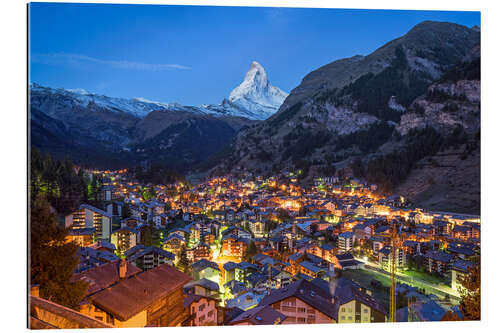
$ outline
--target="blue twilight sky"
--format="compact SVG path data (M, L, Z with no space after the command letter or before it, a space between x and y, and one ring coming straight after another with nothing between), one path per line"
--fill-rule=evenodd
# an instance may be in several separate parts
M367 55L385 43L404 34L420 21L429 20L453 22L467 26L480 25L480 12L472 12L359 10L187 6L149 5L31 3L29 13L30 81L56 88L82 88L88 91L115 97L141 97L157 101L196 105L204 103L220 103L242 80L252 60L258 61L266 70L272 84L288 92L298 85L303 77L312 70L338 59L358 54Z

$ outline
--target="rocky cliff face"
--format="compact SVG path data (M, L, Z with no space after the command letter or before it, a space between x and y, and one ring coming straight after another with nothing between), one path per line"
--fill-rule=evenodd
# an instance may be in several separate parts
M341 164L353 156L365 156L376 153L378 149L391 139L395 127L404 132L415 126L424 126L428 123L454 121L460 117L460 111L454 116L442 115L438 109L433 120L430 116L423 118L418 115L410 115L408 109L413 105L416 109L419 103L425 103L424 99L412 104L418 98L427 93L427 89L466 57L479 42L479 31L455 24L438 22L423 22L412 29L405 35L388 43L369 55L339 60L324 66L308 74L297 88L293 89L276 114L259 124L240 132L232 146L232 150L213 172L222 173L240 170L271 172L290 167L304 166L327 167L333 163ZM473 100L477 90L473 83L443 83L435 84L431 89L455 94L454 90L467 90L467 96Z
M396 126L396 130L402 135L406 135L409 131L432 127L439 131L443 132L461 125L468 133L473 133L479 130L480 124L480 80L460 80L455 82L444 82L431 85L426 95L419 98L411 105L412 110L401 117L400 123Z
M464 63L459 65L445 76L438 82L430 86L426 94L415 100L406 114L402 116L401 121L396 128L397 133L403 137L422 130L432 128L444 138L441 149L417 161L403 181L395 187L394 192L406 197L417 206L435 210L449 211L476 214L480 214L480 59L477 54L472 57L466 57Z

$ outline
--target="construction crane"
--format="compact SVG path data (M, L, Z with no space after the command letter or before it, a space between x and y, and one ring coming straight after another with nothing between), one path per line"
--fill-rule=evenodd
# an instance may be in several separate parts
M391 279L390 298L389 321L392 322L396 322L396 303L397 299L396 292L396 267L397 269L396 251L400 248L401 242L397 229L397 222L393 220L391 224L391 230L390 234L377 234L377 236L385 237L390 239L391 244L390 269Z

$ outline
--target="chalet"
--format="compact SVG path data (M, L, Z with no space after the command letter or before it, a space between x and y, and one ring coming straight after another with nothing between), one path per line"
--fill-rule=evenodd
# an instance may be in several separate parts
M303 261L299 264L301 273L309 276L313 278L322 276L326 273L327 269L318 266L309 261L305 260L306 261Z
M134 263L138 267L145 271L166 264L172 266L176 256L172 253L156 247L152 246L137 245L124 253L128 261Z
M116 216L121 217L123 212L124 202L120 201L114 201L106 204L106 211L112 216Z
M196 247L187 251L187 256L190 261L196 261L202 259L211 260L212 256L210 252L210 247L206 243L200 242Z
M335 255L333 259L333 266L339 270L356 269L362 268L364 266L362 262L359 261L354 259L354 256L350 253L347 253L343 254Z
M137 229L133 229L128 227L123 227L111 233L111 243L115 245L116 249L122 252L124 252L137 245L139 238L138 240L139 233Z
M203 277L202 279L190 282L184 286L184 294L192 294L196 295L207 296L215 298L218 298L219 290L219 285L213 281L209 280Z
M248 239L244 238L239 238L233 234L228 234L222 238L221 254L225 256L232 256L242 258L244 255L248 246Z
M229 298L233 298L243 293L245 293L249 290L245 284L245 283L235 280L230 280L223 286L224 288L224 292L226 295L228 294L233 297L229 297Z
M98 240L98 241L90 245L89 247L96 249L96 250L105 252L114 253L116 249L116 246L113 244L105 240Z
M402 244L402 249L405 253L408 256L412 256L421 254L420 242L409 240L405 240Z
M452 236L455 238L466 241L472 238L472 231L473 233L472 227L465 225L457 225L453 228L452 232Z
M142 226L145 222L141 219L136 218L132 217L130 217L121 220L121 227L127 227L133 229Z
M453 242L448 244L447 251L450 253L455 255L460 258L464 260L469 259L476 255L475 251L474 250L474 245L469 243Z
M164 213L161 214L153 215L152 220L156 227L157 228L159 228L166 227L171 221L168 215Z
M201 259L191 264L191 267L194 280L199 280L203 278L210 280L219 284L220 280L219 281L220 270L217 263L209 261L205 259Z
M389 241L389 239L382 236L373 236L369 238L372 243L372 250L374 255L378 255L378 251L384 247Z
M184 236L180 236L176 233L170 233L165 239L162 246L164 250L168 251L173 253L178 257L182 249L185 247L186 243Z
M245 280L246 284L249 288L251 288L257 292L264 292L267 288L267 282L268 278L267 274L264 273L260 271L256 272L253 272L248 275Z
M445 220L434 220L433 223L433 227L434 225L436 235L445 236L450 235L451 233L452 228L452 224L449 222Z
M291 284L285 287L273 290L259 302L259 306L269 306L286 316L284 324L326 323L332 323L336 322L337 318L335 307L329 296L325 291L313 284L307 281L302 279Z
M372 296L372 292L362 287L351 280L340 277L335 277L331 276L328 282L322 279L315 279L310 282L322 289L324 294L333 298L333 306L338 323L358 323L385 322L387 319L387 313L383 306Z
M425 254L426 264L426 268L428 272L433 273L435 272L444 275L448 274L450 272L451 266L455 256L452 254L445 253L441 251L430 251Z
M66 237L66 241L69 242L75 242L78 246L83 247L85 247L91 245L94 241L96 230L95 228L83 228L79 229L70 229L67 236Z
M190 320L182 326L212 326L217 325L218 310L217 305L217 300L213 298L194 294L188 294L184 299L184 307L189 309Z
M299 266L302 261L305 260L305 254L303 253L297 252L293 254L289 256L288 255L287 262L289 265L286 270L292 274L292 275L296 275L300 270L300 266Z
M162 265L120 281L90 296L87 303L81 305L80 312L86 315L110 324L116 327L179 326L189 317L189 312L183 303L183 286L191 280L189 276L168 265Z
M244 271L240 266L238 263L236 263L229 261L230 262L226 262L223 266L224 274L223 272L224 280L224 281L228 282L233 280L240 281L244 281L245 277L244 275Z
M247 226L249 230L253 233L254 237L262 237L264 236L265 226L265 222L264 222L260 220L251 220L247 221Z
M398 309L396 313L396 318L397 322L408 322L441 321L446 314L447 310L433 300L429 300L424 302L422 301L411 303L409 307L408 306Z

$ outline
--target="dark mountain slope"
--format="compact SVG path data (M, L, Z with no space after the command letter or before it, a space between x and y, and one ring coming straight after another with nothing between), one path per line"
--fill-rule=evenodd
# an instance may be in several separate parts
M416 98L426 93L429 86L468 55L473 47L479 44L479 32L457 24L425 21L416 26L405 35L388 43L366 57L357 56L349 59L343 59L322 67L306 76L301 84L291 92L278 112L263 122L240 132L232 146L231 151L212 172L223 173L244 170L262 172L273 172L288 168L324 169L333 163L345 164L351 158L357 156L361 157L377 153L378 149L391 139L395 127Z

